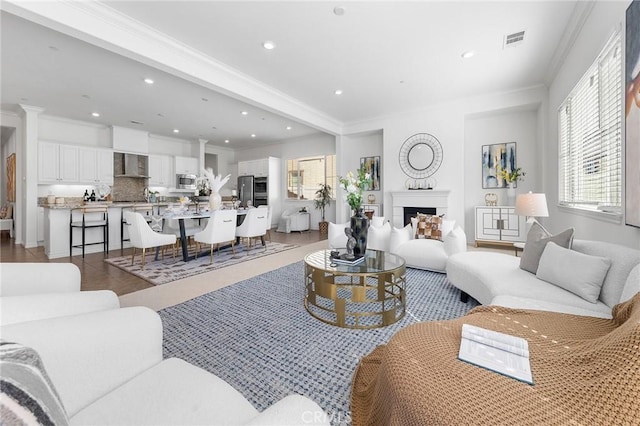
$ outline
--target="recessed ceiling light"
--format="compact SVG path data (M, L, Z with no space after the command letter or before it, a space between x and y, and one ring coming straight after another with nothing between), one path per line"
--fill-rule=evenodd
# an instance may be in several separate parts
M467 59L473 57L475 55L475 51L467 51L461 54L462 58Z
M256 137L256 134L251 134L251 137L254 138Z
M91 115L94 117L100 117L100 113L96 112L92 112Z
M150 78L146 78L145 77L144 82L150 85L154 84L154 80Z
M173 129L173 133L179 133L179 129Z
M344 15L346 10L345 11L345 7L341 6L336 6L335 8L334 6L333 12L335 15L340 16Z
M269 41L268 40L263 42L263 47L268 50L271 50L275 48L276 46L275 42Z
M333 92L337 95L340 95L344 92L340 89L338 89Z
M248 112L246 111L242 111L241 114L246 116L247 114L248 116Z
M287 125L286 130L291 130L292 128L292 126L288 126Z
M226 144L228 144L230 141L228 139L223 142Z

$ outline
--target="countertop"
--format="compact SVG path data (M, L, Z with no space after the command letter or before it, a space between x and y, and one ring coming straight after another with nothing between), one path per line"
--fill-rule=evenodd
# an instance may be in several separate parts
M81 202L71 202L63 204L53 204L43 203L38 206L51 209L71 209L85 207L100 206L104 206L116 208L128 207L133 205L146 204L151 204L154 206L167 206L178 202L169 202L167 201L163 202L149 203L142 201L98 201L96 202L91 202L87 203ZM193 202L188 204L194 206L197 204Z

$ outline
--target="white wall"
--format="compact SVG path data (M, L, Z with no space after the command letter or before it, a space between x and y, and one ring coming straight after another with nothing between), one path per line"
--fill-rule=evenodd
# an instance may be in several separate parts
M465 174L464 178L465 196L464 200L465 218L464 227L467 231L467 237L469 241L473 240L475 229L474 206L485 206L485 194L494 193L498 195L498 205L508 205L506 189L483 189L481 175L481 152L483 145L502 143L516 142L516 151L517 167L521 167L526 173L523 181L518 182L516 193L521 194L529 191L536 192L542 192L542 179L539 171L541 160L540 150L538 144L538 115L536 110L525 110L510 112L498 112L467 117L465 124L465 154L464 166Z
M622 223L612 223L592 215L584 215L557 207L558 199L558 158L557 109L599 54L615 30L624 30L625 11L630 1L620 2L596 2L591 13L581 30L571 50L563 62L549 89L549 100L546 150L544 156L544 163L550 167L544 174L544 184L549 203L550 217L548 224L550 230L557 231L570 227L576 228L576 238L609 241L640 249L640 229L626 226Z
M52 116L40 115L38 122L38 131L39 139L49 141L70 144L109 148L112 148L111 135L111 129L107 126L99 124L75 120Z
M464 225L466 221L465 202L465 178L468 173L473 176L474 172L465 170L467 156L473 158L477 153L467 151L465 145L466 125L467 117L496 114L512 110L533 109L532 105L546 105L546 89L542 87L534 87L511 92L497 93L445 103L431 105L422 109L356 123L344 127L347 134L372 130L383 129L383 139L382 180L384 187L384 211L388 212L391 207L391 192L406 190L405 184L408 178L400 168L398 157L400 148L405 140L416 133L430 133L438 139L443 149L443 161L441 166L433 176L437 182L436 189L451 191L449 198L448 218L456 220L458 224ZM338 156L349 154L347 144L341 144L342 149L338 152ZM473 230L466 230L469 239L473 239Z

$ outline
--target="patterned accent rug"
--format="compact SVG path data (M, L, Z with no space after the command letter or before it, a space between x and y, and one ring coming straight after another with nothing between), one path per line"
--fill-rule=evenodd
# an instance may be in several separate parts
M471 297L467 305L459 302L459 291L447 282L447 275L407 268L407 315L397 323L383 328L368 330L351 330L328 325L310 316L304 307L304 262L298 262L201 296L181 304L159 311L164 327L164 356L181 358L222 378L236 388L260 411L289 394L296 393L308 396L319 404L331 418L332 424L350 424L349 403L352 376L359 359L370 352L378 345L386 343L399 329L415 322L452 319L463 315L478 304Z
M182 252L178 249L174 260L170 249L165 253L164 260L160 254L158 261L154 260L155 250L147 251L144 271L141 265L141 250L137 250L134 266L131 265L131 255L105 259L106 262L149 282L155 285L163 284L191 276L208 272L249 260L255 259L298 247L298 245L273 242L268 242L266 251L259 245L254 245L247 254L244 243L236 244L234 256L230 246L214 252L213 263L210 264L209 250L202 247L198 258L187 262L182 262Z

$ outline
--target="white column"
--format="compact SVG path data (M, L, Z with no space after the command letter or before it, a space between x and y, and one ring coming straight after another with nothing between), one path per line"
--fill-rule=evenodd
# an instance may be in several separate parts
M345 192L337 182L334 189L336 216L336 223L343 223L349 220L350 216L351 216L349 207L344 200ZM345 176L348 170L346 157L343 153L344 137L340 135L335 136L336 144L336 172L338 176Z
M200 145L199 148L199 169L197 174L198 176L202 175L202 174L201 170L205 168L205 155L206 145L208 142L208 140L200 139L198 139Z
M17 207L19 209L21 222L17 225L21 228L25 248L37 247L37 176L38 154L38 126L39 114L45 110L42 108L20 104L22 111L22 134L23 138L21 143L16 143L16 154L17 158L16 175L17 184L16 187L16 198L22 201L22 205Z

